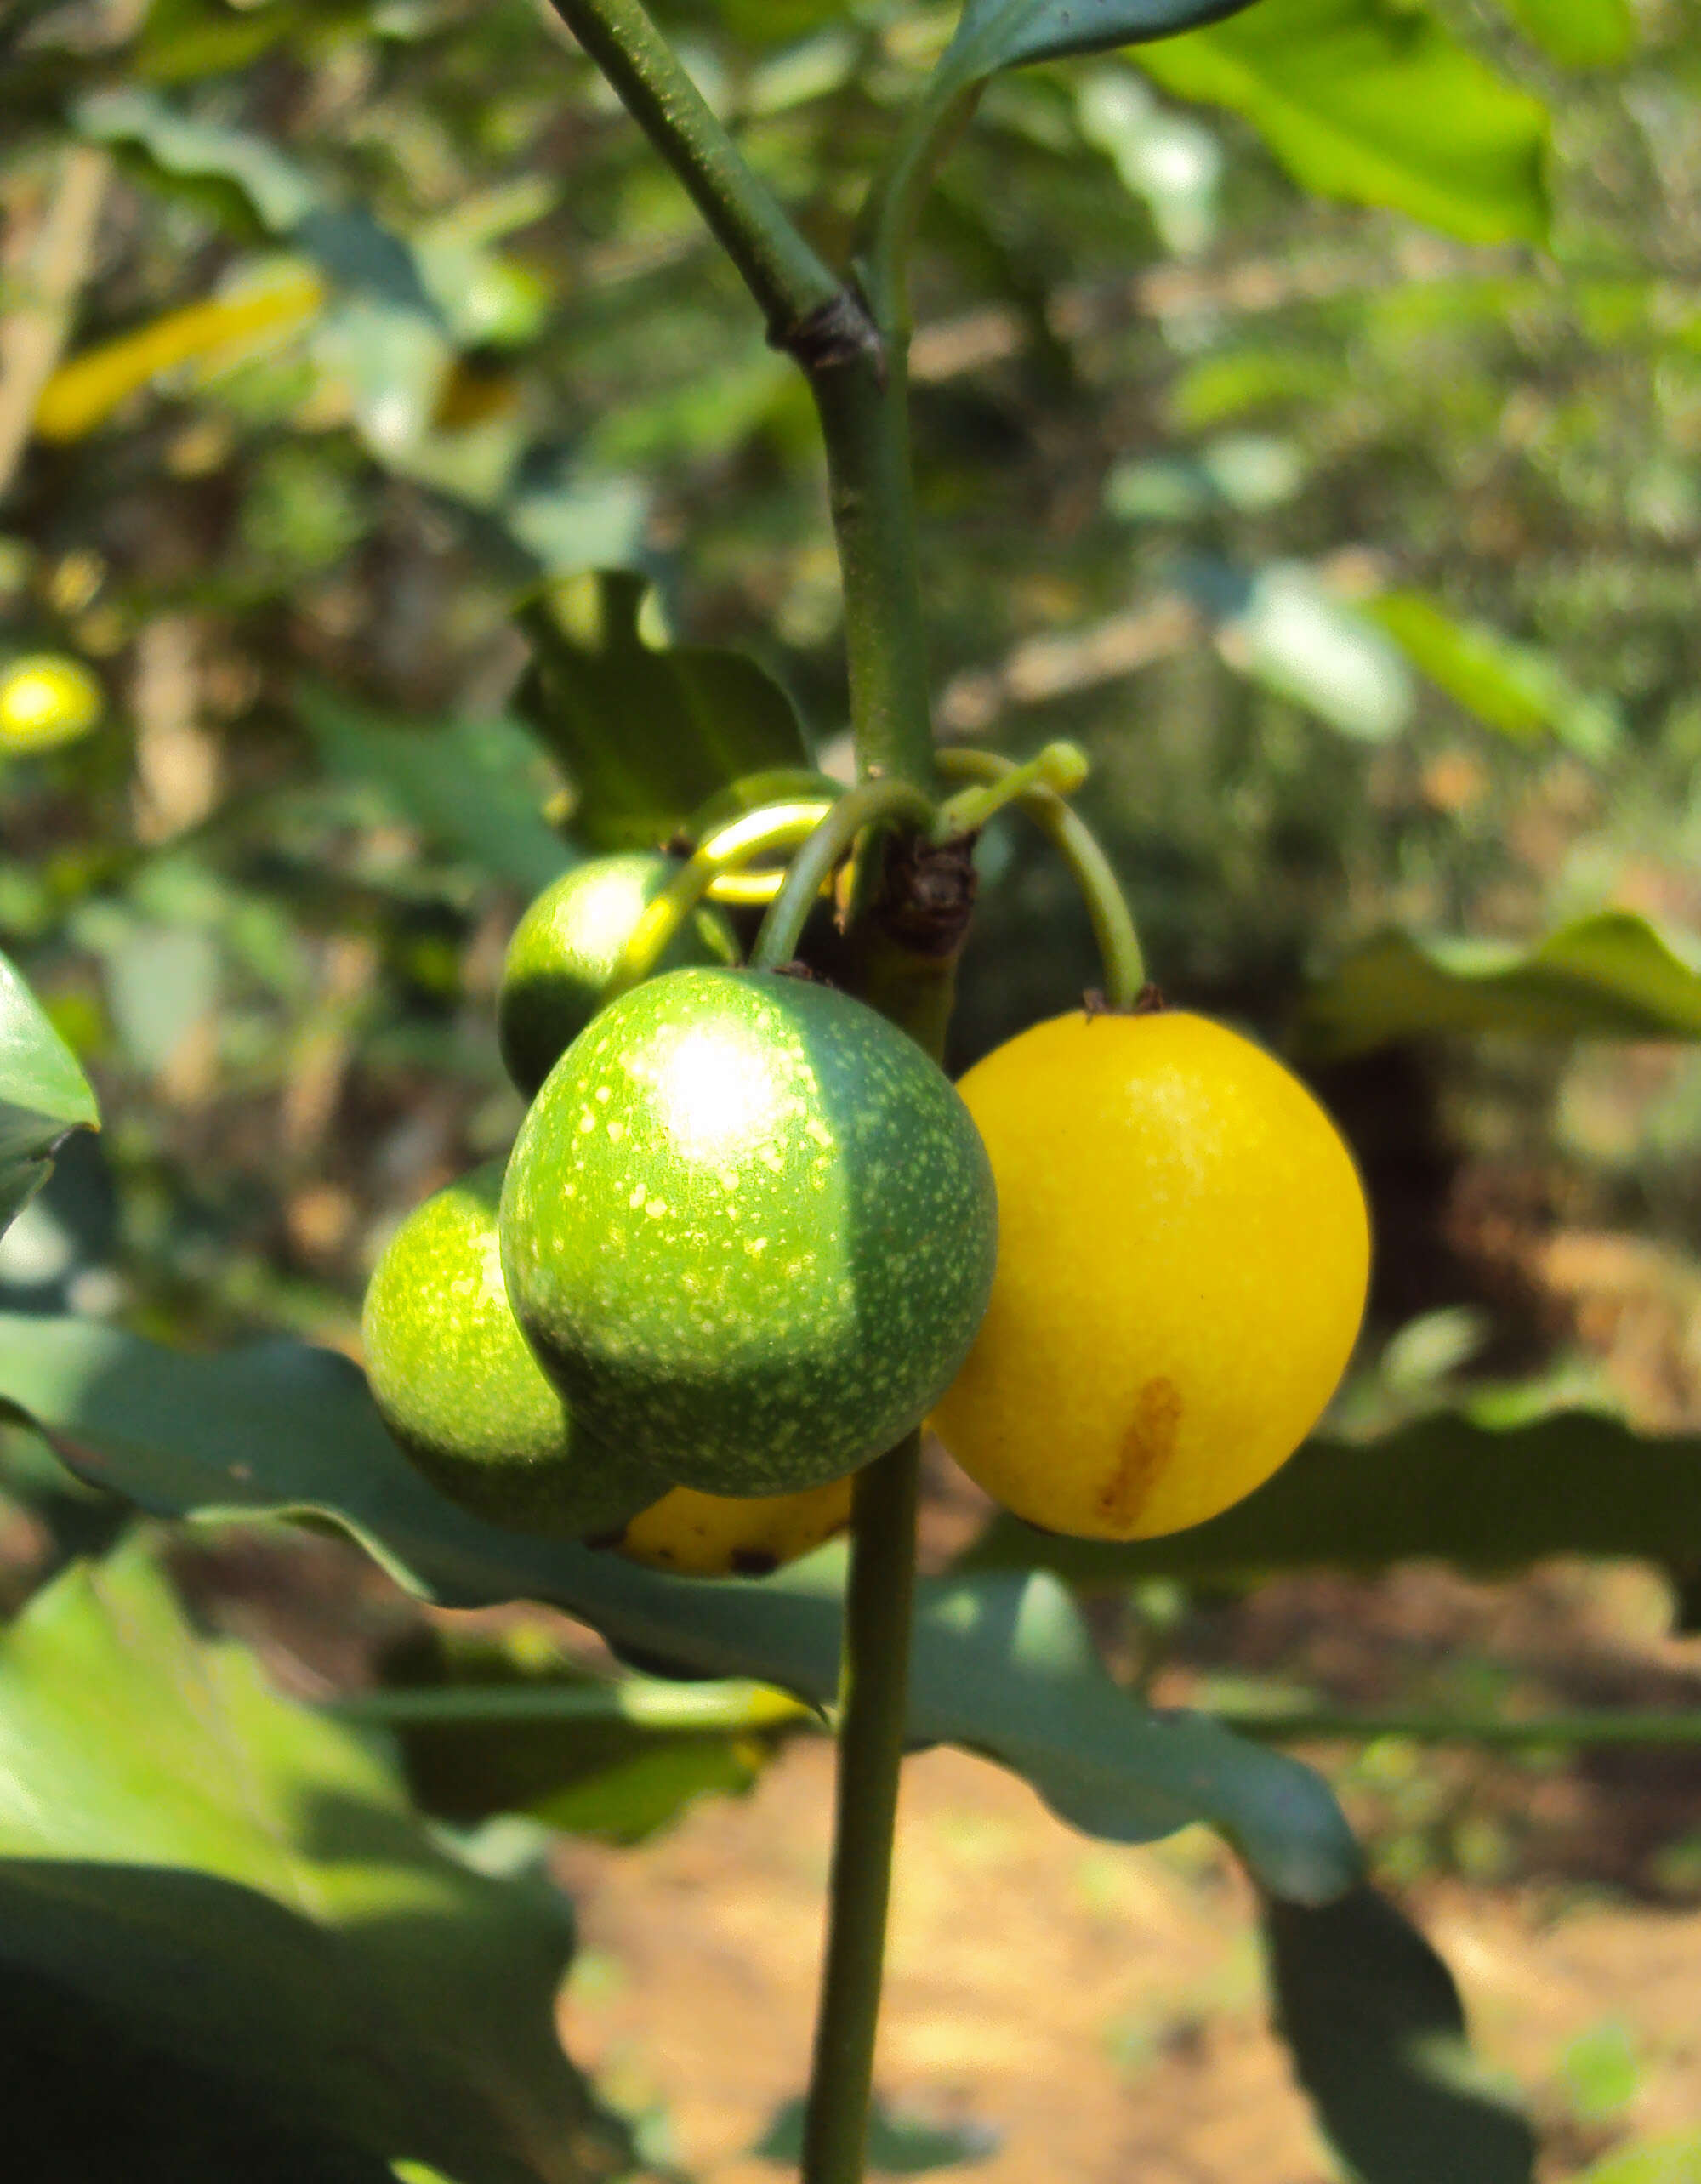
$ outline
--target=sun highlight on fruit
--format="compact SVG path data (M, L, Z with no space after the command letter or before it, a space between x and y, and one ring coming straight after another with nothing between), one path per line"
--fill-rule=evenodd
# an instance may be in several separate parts
M527 1098L535 1094L555 1061L594 1015L640 918L680 868L675 861L658 854L633 853L594 858L563 874L532 902L516 926L507 952L498 996L498 1033L503 1061L515 1084ZM698 906L676 932L656 967L659 971L690 964L734 964L738 953L726 919L708 906Z
M893 1444L920 1420L967 1354L992 1283L996 1204L985 1152L958 1093L919 1046L876 1012L833 988L776 974L686 968L646 981L605 1007L549 1075L520 1129L503 1192L499 1224L508 1292L528 1341L569 1401L577 1428L703 1492L737 1496L791 1492L842 1476Z
M564 1403L525 1343L505 1295L496 1230L503 1163L491 1163L474 1171L416 1207L393 1237L372 1277L364 1303L362 1330L368 1383L389 1430L439 1491L482 1518L517 1528L582 1538L615 1529L665 1492L669 1478L629 1456L592 1449L573 1431Z
M1000 1200L1000 1246L992 1298L972 1352L933 1416L936 1431L961 1466L997 1500L1035 1524L1061 1533L1113 1540L1149 1537L1196 1525L1252 1492L1293 1453L1326 1407L1351 1353L1364 1304L1369 1266L1369 1223L1359 1178L1338 1131L1308 1090L1266 1051L1221 1025L1183 1011L1129 1015L1075 1013L1033 1027L982 1060L959 1086L988 1149Z

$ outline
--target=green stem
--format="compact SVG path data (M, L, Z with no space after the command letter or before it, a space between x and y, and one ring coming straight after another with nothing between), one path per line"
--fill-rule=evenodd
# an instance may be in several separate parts
M1143 957L1133 919L1112 866L1091 831L1067 803L1046 788L1028 788L1015 799L1016 807L1040 828L1064 858L1088 910L1102 964L1107 1002L1114 1009L1130 1008L1147 982ZM987 752L948 745L936 754L939 769L948 777L996 783L1016 771L1009 760Z
M833 806L811 800L764 807L731 822L707 839L645 911L633 930L603 995L605 1003L644 981L685 921L721 877L769 851L793 849L807 839Z
M766 185L752 171L638 0L551 0L556 11L680 179L706 223L737 267L763 311L776 345L790 346L799 327L819 314L832 312L843 296L843 284L800 235Z
M1384 1738L1403 1738L1420 1742L1474 1743L1493 1746L1691 1746L1701 1743L1701 1711L1590 1711L1518 1719L1471 1718L1433 1711L1369 1713L1310 1710L1209 1708L1210 1718L1239 1732L1271 1741L1370 1741Z
M766 913L749 959L753 970L776 970L794 959L805 923L825 882L864 829L884 821L906 821L924 829L933 824L934 808L929 799L908 782L896 779L866 782L827 810L792 862L780 890Z
M855 258L876 322L887 332L901 327L904 316L903 267L925 195L941 163L972 117L985 82L964 83L936 76L911 115L887 163L871 186L858 219Z
M860 1473L855 1483L851 1556L847 1590L829 1928L804 2137L801 2184L860 2184L863 2173L881 1984L900 1769L905 1739L908 1656L913 1615L920 1436L917 1431Z
M1035 757L981 783L959 791L942 805L935 828L936 839L945 840L956 834L976 832L1002 809L1036 789L1066 798L1078 790L1088 776L1089 762L1078 746L1067 742L1055 742L1043 748Z
M851 719L860 776L907 780L930 794L934 786L927 659L913 515L906 360L902 344L885 328L884 346L876 351L861 350L810 373L827 450L831 509L842 577Z

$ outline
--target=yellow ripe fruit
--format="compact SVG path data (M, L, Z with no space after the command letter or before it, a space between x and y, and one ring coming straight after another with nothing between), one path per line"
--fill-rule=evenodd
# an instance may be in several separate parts
M850 1516L853 1479L850 1476L799 1492L760 1497L728 1497L678 1487L630 1520L615 1544L623 1556L651 1568L694 1577L762 1576L804 1556L845 1527Z
M99 725L105 705L100 684L81 661L60 654L39 654L15 657L0 667L0 750L26 754L48 750L78 739Z
M1368 1288L1370 1232L1363 1190L1346 1146L1309 1091L1266 1051L1219 1024L1182 1011L1135 1015L1075 1014L1035 1026L983 1059L959 1084L987 1146L998 1194L1000 1237L992 1299L972 1351L932 1420L943 1442L970 1476L1016 1515L1057 1533L1126 1541L1197 1525L1251 1493L1294 1452L1326 1407L1352 1351Z

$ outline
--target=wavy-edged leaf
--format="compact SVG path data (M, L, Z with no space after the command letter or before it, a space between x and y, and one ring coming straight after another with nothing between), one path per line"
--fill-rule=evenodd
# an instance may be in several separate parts
M955 84L971 85L1002 70L1108 50L1129 44L1169 37L1238 12L1250 0L966 0L953 43L940 63L939 77Z
M700 805L743 775L808 766L810 756L792 701L755 660L734 651L701 646L651 647L640 631L648 583L633 572L606 571L564 578L545 586L522 608L520 619L533 646L533 663L516 693L516 708L566 770L577 791L574 831L596 848L651 846L666 839Z
M1363 611L1395 640L1414 666L1483 724L1515 738L1526 741L1550 732L1586 759L1603 758L1618 741L1622 725L1611 702L1579 691L1552 653L1512 640L1485 623L1458 620L1427 595L1414 592L1390 593L1367 603Z
M1610 909L1573 921L1533 946L1470 938L1420 939L1396 928L1372 936L1348 953L1305 997L1294 1027L1297 1048L1309 1059L1335 1059L1394 1041L1445 1032L1497 1032L1556 1038L1692 1039L1701 1035L1701 975L1649 922L1636 913Z
M428 1836L388 1766L355 1733L270 1690L246 1650L197 1639L144 1549L134 1542L102 1564L74 1567L34 1599L0 1645L0 2023L4 2023L8 2158L31 2176L169 2175L189 2184L311 2175L348 2184L381 2184L395 2161L424 2163L464 2184L576 2184L612 2166L583 2089L555 2040L552 2005L572 1946L568 1910L541 1880L498 1881L473 1873ZM91 2054L102 2060L100 2097L88 2098Z
M499 717L436 724L412 723L379 715L325 688L308 687L298 692L298 708L329 769L344 778L375 782L400 814L435 840L468 857L482 870L536 893L571 866L575 856L543 816L543 788L536 746L515 723Z
M1550 219L1544 173L1548 117L1538 100L1500 78L1425 10L1390 0L1263 0L1241 15L1180 38L1138 48L1139 61L1164 88L1182 98L1225 105L1250 121L1300 182L1322 194L1390 208L1471 242L1542 241Z
M1009 1516L998 1520L971 1551L966 1567L1050 1569L1074 1583L1115 1584L1156 1574L1220 1580L1311 1565L1371 1570L1408 1558L1438 1558L1463 1569L1504 1573L1561 1553L1701 1561L1701 1437L1641 1437L1619 1421L1598 1413L1563 1409L1520 1425L1494 1425L1486 1411L1476 1417L1441 1411L1369 1442L1312 1440L1254 1494L1202 1526L1164 1538L1120 1545L1046 1536Z
M1536 2149L1527 2119L1488 2081L1466 2045L1463 2010L1450 1972L1428 1942L1390 1902L1363 1887L1323 1908L1266 1904L1264 1927L1279 2028L1293 2055L1296 2071L1334 2147L1359 2184L1529 2184Z
M95 1097L76 1060L14 965L0 953L0 1231L5 1228L51 1173L53 1149L69 1130L100 1127Z
M209 122L180 110L157 94L134 85L92 90L74 103L70 117L77 134L88 140L124 148L144 156L161 175L202 185L219 185L236 196L260 230L286 236L324 202L321 187L308 172L261 135Z
M837 1692L842 1561L829 1550L758 1584L719 1584L666 1578L610 1556L483 1524L437 1497L384 1433L359 1371L340 1356L283 1341L212 1358L182 1356L98 1323L0 1317L0 1398L44 1431L82 1476L161 1514L316 1511L347 1528L413 1591L454 1605L526 1597L556 1603L594 1624L629 1652L708 1676L759 1678L822 1704ZM1027 1777L1052 1809L1079 1828L1113 1840L1150 1840L1203 1817L1232 1839L1270 1891L1306 1901L1327 1901L1357 1879L1357 1847L1328 1789L1311 1770L1185 1714L1154 1713L1116 1687L1101 1667L1070 1597L1050 1577L988 1573L923 1586L912 1669L910 1729L917 1742L953 1742L981 1751Z

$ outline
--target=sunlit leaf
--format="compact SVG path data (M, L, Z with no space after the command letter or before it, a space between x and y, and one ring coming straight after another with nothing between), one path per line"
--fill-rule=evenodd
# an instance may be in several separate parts
M53 1148L71 1129L99 1127L94 1095L76 1061L16 969L0 954L0 1230L8 1225L51 1173Z
M701 804L744 775L807 765L809 755L791 700L754 660L737 652L700 646L654 646L641 634L647 583L631 572L607 572L560 580L543 589L521 611L521 621L533 646L533 665L516 696L517 708L566 770L577 792L574 830L595 848L651 846L666 839Z
M1412 696L1409 677L1397 648L1356 607L1338 597L1303 565L1283 563L1262 570L1252 581L1244 605L1219 624L1218 646L1228 663L1312 712L1342 735L1367 742L1382 742L1398 734L1411 716Z
M1489 940L1419 938L1399 930L1386 930L1351 950L1304 998L1295 1032L1301 1051L1319 1060L1362 1052L1391 1041L1446 1032L1496 1032L1555 1038L1592 1038L1692 1039L1701 1036L1701 973L1641 916L1607 910L1564 926L1533 947Z
M828 1550L759 1583L720 1584L669 1578L608 1556L484 1525L435 1495L385 1435L359 1372L340 1356L281 1341L215 1358L178 1355L105 1325L0 1317L0 1399L37 1424L86 1477L160 1513L314 1510L342 1524L414 1591L458 1606L523 1597L554 1602L591 1622L629 1654L706 1676L756 1678L823 1704L838 1689L842 1558ZM1068 1596L1050 1577L993 1574L936 1581L923 1588L912 1669L910 1729L914 1740L967 1744L1024 1776L1059 1815L1085 1831L1118 1841L1149 1840L1202 1817L1223 1830L1274 1893L1324 1902L1357 1879L1357 1847L1328 1789L1311 1770L1182 1713L1153 1713L1111 1682Z
M1586 758L1599 759L1619 740L1621 725L1613 705L1578 691L1551 652L1517 642L1480 622L1458 620L1430 597L1412 591L1385 594L1367 604L1364 611L1391 635L1415 667L1483 724L1521 740L1550 733Z
M287 235L322 202L321 189L308 173L261 135L209 122L187 112L154 93L131 85L91 91L76 103L71 117L78 134L93 141L138 148L166 175L221 182L239 191L262 228L277 236Z
M1390 208L1471 242L1541 241L1549 217L1543 167L1548 119L1539 100L1501 79L1425 10L1390 0L1262 0L1239 16L1186 37L1136 49L1140 62L1163 88L1181 97L1225 105L1249 119L1300 183L1323 194Z
M1294 2055L1296 2073L1339 2155L1360 2184L1529 2184L1536 2148L1529 2124L1487 2079L1466 2045L1463 2011L1450 1972L1426 1941L1388 1901L1365 1887L1321 1908L1271 1903L1266 1908L1265 1933L1275 1996L1277 2024Z
M162 373L227 352L247 349L262 338L284 340L316 317L327 295L319 275L304 267L234 297L194 304L163 314L142 327L82 352L56 371L43 390L35 414L35 429L43 439L73 441L97 429L128 399Z
M543 1881L486 1880L446 1853L415 1821L394 1774L355 1733L270 1690L245 1649L198 1640L145 1551L132 1544L101 1565L76 1567L37 1597L0 1644L0 2022L5 2027L8 2156L23 2176L171 2175L193 2184L291 2175L380 2184L395 2159L423 2162L464 2184L577 2184L613 2166L613 2147L554 2036L553 2003L572 1946L567 1909Z

